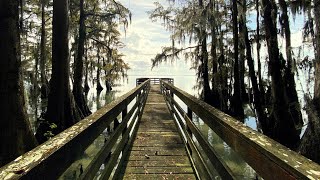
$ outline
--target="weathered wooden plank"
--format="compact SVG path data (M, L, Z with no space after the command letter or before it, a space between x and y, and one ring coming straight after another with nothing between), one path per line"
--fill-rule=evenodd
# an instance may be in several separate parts
M152 119L148 120L147 121L145 120L141 121L141 125L150 125L148 126L157 125L162 125L167 126L165 125L170 125L175 124L171 121L173 120L164 120L166 119L162 120L155 119Z
M150 128L146 127L143 127L139 128L138 132L160 132L158 133L165 132L177 132L177 129L173 128L167 129L169 128L161 127L154 128L152 127Z
M183 91L167 83L163 82L164 86L177 96L213 130L236 152L265 179L320 179L320 166L295 152L294 152L264 135L252 130L230 116L218 110Z
M124 179L132 180L133 179L140 180L144 179L145 180L157 180L161 179L170 180L175 180L179 179L184 180L194 180L197 178L192 174L125 174L123 178Z
M133 144L134 147L152 147L150 146L155 147L160 147L169 146L180 145L178 146L183 145L185 144L181 143L170 143L162 144L164 143L160 143L156 144Z
M160 128L164 129L165 128L171 131L175 131L176 129L177 128L172 128L176 125L172 123L168 124L162 124L152 123L148 124L144 123L145 124L140 124L141 128L148 129L146 128L155 129Z
M145 150L141 151L137 150L131 151L131 155L133 156L142 155L140 156L147 155L153 155L157 154L163 156L173 156L173 155L177 156L186 155L185 149L171 150L159 150L153 149L155 150Z
M140 151L147 150L154 150L158 151L162 152L160 151L176 150L185 150L185 146L182 144L171 144L171 146L167 145L161 147L157 146L159 147L153 146L133 146L131 149L131 150L136 151L136 150Z
M158 133L160 134L146 133L138 133L138 137L135 139L139 140L143 140L141 141L145 140L150 141L148 140L153 141L151 140L158 141L164 141L179 142L177 141L181 142L181 139L179 135L177 134L175 134L175 135L169 132L171 134L167 134L161 133L163 134Z
M143 168L139 167L128 167L127 169L127 173L138 174L192 174L194 173L192 167L160 167L162 168L156 167L147 167Z
M181 144L183 143L181 139L172 139L168 140L166 139L150 140L140 139L136 139L136 140L133 145L136 146L152 146L154 144ZM173 141L170 141L171 140Z
M177 131L171 132L173 131L166 131L168 132L164 131L141 131L137 133L140 134L151 134L149 135L155 134L160 136L161 135L176 135L177 133ZM140 126L139 130L140 129L145 127ZM176 125L174 124L173 124L174 126Z
M190 162L169 160L168 161L164 160L159 161L159 160L142 161L136 160L134 161L128 161L127 163L127 167L191 167Z
M128 161L142 160L147 161L152 160L159 161L157 160L171 161L169 160L174 161L189 162L189 160L188 156L184 155L185 156L162 156L150 155L148 159L145 155L141 156L137 156L130 154L132 155L127 158Z

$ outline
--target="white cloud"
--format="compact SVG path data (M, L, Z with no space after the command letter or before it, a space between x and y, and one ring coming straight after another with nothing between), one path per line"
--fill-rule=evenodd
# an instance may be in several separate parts
M120 30L123 32L121 40L125 45L124 49L119 50L125 55L124 60L128 63L132 69L128 71L129 76L152 77L159 77L177 75L192 75L196 72L190 70L191 65L182 60L176 60L179 62L169 63L163 63L157 67L151 69L152 64L151 59L155 57L156 54L161 52L163 46L171 46L170 33L171 32L167 32L160 22L152 22L149 18L148 12L155 8L154 1L138 0L119 0L123 5L129 8L132 13L132 22L129 26L127 30L125 35L121 26ZM161 0L160 3L165 5L168 2L165 0Z

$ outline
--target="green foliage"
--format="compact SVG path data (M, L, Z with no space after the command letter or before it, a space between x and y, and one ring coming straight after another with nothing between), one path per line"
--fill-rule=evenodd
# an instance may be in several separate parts
M50 139L55 136L53 133L53 132L57 127L58 126L54 123L50 123L49 126L50 130L45 132L44 135L47 139Z

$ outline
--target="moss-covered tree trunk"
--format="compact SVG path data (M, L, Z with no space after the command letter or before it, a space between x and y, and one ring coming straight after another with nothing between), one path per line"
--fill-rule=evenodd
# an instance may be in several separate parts
M201 47L199 55L199 61L201 62L200 67L200 77L202 78L203 84L202 82L203 93L203 97L204 101L210 104L212 104L212 100L210 87L209 82L208 56L207 45L207 39L206 24L206 20L205 18L201 18L199 24L199 44ZM198 2L199 4L199 8L202 9L202 16L205 17L205 14L203 0L199 0Z
M98 58L97 65L97 75L96 73L97 85L96 90L98 91L102 91L103 89L102 85L101 84L100 77L101 73L100 75L101 71L100 58L101 58L100 55L100 48L98 45L97 56L97 60Z
M252 84L253 93L254 97L254 101L253 101L256 112L258 118L259 124L259 128L261 128L264 134L269 135L270 135L270 130L268 127L267 121L267 117L265 112L263 104L261 101L262 98L261 97L262 95L259 89L258 83L254 66L254 62L252 56L251 50L251 46L248 33L247 27L248 26L244 25L245 40L246 50L246 54L247 62L249 69L249 74Z
M314 96L313 103L309 102L309 107L307 108L307 112L309 116L309 120L307 128L303 137L302 138L301 143L299 147L299 152L303 155L309 158L318 163L320 163L320 118L319 120L320 114L320 0L314 0L315 8L314 6L315 20L316 29L315 36L315 45L316 43L315 52L315 75Z
M268 47L269 62L269 66L271 78L272 94L272 108L271 117L269 118L268 127L271 127L272 133L271 137L286 146L290 148L296 148L297 145L300 139L295 127L293 118L290 113L288 101L286 93L285 84L282 75L281 71L283 66L281 60L279 52L277 35L276 18L277 7L276 6L274 0L263 0L264 14L264 18L267 47Z
M89 66L88 55L87 48L86 46L85 53L85 75L84 88L84 92L87 94L90 88L88 82L88 78Z
M294 76L293 61L292 55L291 38L291 34L290 30L288 12L287 8L287 4L285 0L279 0L279 2L282 12L281 18L282 22L281 23L283 26L285 34L286 47L287 65L285 68L284 78L289 105L291 116L293 117L294 121L297 131L297 133L301 134L301 128L303 125L303 121L302 117L300 104L298 98Z
M246 56L245 51L246 53L245 41L245 21L246 23L247 0L242 0L241 2L237 2L240 4L240 10L238 13L239 18L238 22L239 26L239 74L240 88L241 92L240 93L241 99L243 103L248 103L249 99L248 94L246 91L245 82L245 64ZM240 21L243 21L244 23L240 23Z
M229 96L227 88L227 83L228 79L227 75L227 71L224 64L226 62L224 50L223 39L224 35L221 25L219 28L219 45L220 55L218 59L219 72L220 90L219 88L220 100L220 109L225 112L227 112L228 108L228 103Z
M256 18L256 22L257 26L256 31L256 44L257 56L258 74L259 85L259 89L261 93L261 101L265 106L265 92L262 77L261 66L260 51L261 47L260 40L260 15L259 0L257 0L255 1L257 17Z
M219 90L219 85L221 88L221 84L219 84L218 75L217 76L218 70L218 66L217 47L217 41L218 43L216 29L217 29L215 13L215 0L210 0L210 8L211 14L209 19L211 23L210 25L211 27L211 40L212 38L211 46L210 55L211 53L212 71L212 77L211 81L212 87L212 105L217 108L220 108L221 100L220 101Z
M18 1L6 0L2 0L0 3L0 112L1 116L0 121L0 167L13 160L20 155L30 150L36 146L36 141L31 131L30 124L28 120L25 105L23 81L22 77L20 43L19 20L19 16Z
M236 0L232 0L232 20L233 34L234 62L234 92L232 100L232 109L231 107L233 115L241 119L243 118L244 114L242 101L241 92L240 72L239 61L239 56L238 58L239 53L238 44L239 46L238 26L238 22L237 18L238 14L237 2Z
M83 70L84 64L83 62L84 48L86 36L85 23L84 2L84 0L80 0L80 8L79 29L79 33L78 44L77 53L75 61L75 65L73 77L74 77L73 89L73 93L75 101L81 113L84 117L90 115L91 113L85 99L83 85L82 87L83 79Z
M46 75L46 60L47 62L46 53L46 30L45 9L45 0L41 0L41 33L40 52L40 67L41 85L41 98L47 98L49 90L48 83Z
M70 66L68 40L68 1L62 0L53 0L53 27L52 50L52 74L50 82L50 92L48 98L48 106L45 118L48 124L43 124L38 128L37 137L41 142L45 140L44 135L45 132L50 131L55 135L79 121L79 113L75 107L75 103L70 89ZM57 127L52 129L54 123Z
M112 69L107 69L106 66L111 64L110 59L111 58L109 54L107 57L107 59L103 58L103 64L105 77L105 81L106 91L109 92L112 90L111 77Z

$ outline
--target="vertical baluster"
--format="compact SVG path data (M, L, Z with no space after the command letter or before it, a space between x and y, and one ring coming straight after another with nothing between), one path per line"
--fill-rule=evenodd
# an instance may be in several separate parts
M193 119L192 115L192 111L188 106L187 111L187 115L188 117L191 121L191 123ZM186 125L186 127L187 131L191 134L189 135L192 135L192 133L189 127Z
M127 115L127 105L126 107L122 112L122 123L124 123L124 121ZM123 139L123 135L126 133L129 120L125 125L125 126L122 132L122 137ZM128 142L130 138L130 135L125 141L125 146L124 146L125 148L128 144Z
M127 106L122 112L122 122L123 122L127 114ZM127 129L127 125L126 125L122 133L123 135L125 133Z
M117 130L116 129L119 125L120 124L118 120L118 118L115 118L114 122L114 126L113 130Z
M192 122L192 111L188 106L187 108L187 115L191 122ZM191 139L192 139L192 132L188 125L187 126L187 122L186 124L185 127L186 125L186 130L188 134L189 134ZM190 153L191 156L192 154L192 150L189 143L187 143L187 148L189 149Z

